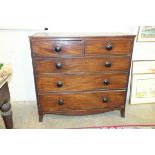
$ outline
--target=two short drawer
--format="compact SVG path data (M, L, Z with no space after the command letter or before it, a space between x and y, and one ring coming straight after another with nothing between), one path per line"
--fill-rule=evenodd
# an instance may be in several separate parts
M44 40L32 41L32 56L39 57L55 57L74 56L81 56L85 54L86 55L93 55L95 54L100 55L104 54L117 55L125 55L130 53L132 45L132 41L128 39L123 39L125 40L110 38L108 39L104 38L101 40L86 40L85 42L81 40L72 40L68 41L62 40L61 41L57 40L58 41L50 40Z

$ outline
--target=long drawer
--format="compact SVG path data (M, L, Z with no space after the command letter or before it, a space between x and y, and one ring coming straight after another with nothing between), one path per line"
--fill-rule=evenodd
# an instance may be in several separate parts
M88 92L82 93L60 94L56 94L38 95L39 108L40 107L42 111L49 112L59 111L67 109L77 110L84 109L100 109L98 108L105 109L110 109L119 107L123 105L125 101L125 96L126 92L124 91L104 91L100 92Z
M37 59L33 58L34 69L35 73L67 73L86 72L93 72L112 71L128 71L130 67L130 57L126 56L127 57L112 57L108 56L110 57L93 57L69 58L62 58L56 59L58 58L52 59Z
M127 87L128 75L127 73L115 74L105 74L102 73L98 74L88 74L70 75L40 75L36 76L36 80L37 88L39 93L57 92L70 91L86 91L104 89L122 89Z

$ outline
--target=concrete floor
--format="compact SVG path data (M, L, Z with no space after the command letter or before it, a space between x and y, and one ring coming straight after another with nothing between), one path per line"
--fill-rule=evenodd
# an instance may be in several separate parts
M118 111L109 112L100 114L84 116L71 116L55 115L51 114L45 115L44 116L43 122L38 122L38 120L37 107L36 102L13 102L12 105L13 114L14 126L15 129L44 129L57 128L71 128L90 127L97 126L118 125L122 125L139 124L137 125L143 124L147 124L149 125L154 124L155 126L155 104L151 104L131 105L127 105L126 108L126 117L124 118L120 117L120 112ZM1 116L0 119L0 128L4 128L4 126Z

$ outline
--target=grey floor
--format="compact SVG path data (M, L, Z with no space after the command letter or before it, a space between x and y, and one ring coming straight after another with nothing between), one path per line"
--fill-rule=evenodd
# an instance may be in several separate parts
M127 105L126 108L126 117L124 118L120 117L120 112L118 111L109 112L100 114L84 116L69 116L57 115L49 114L44 116L44 119L42 123L38 122L38 120L37 107L36 102L13 102L12 105L13 114L14 126L15 129L44 129L57 128L55 129L62 128L75 128L86 127L114 125L118 125L143 124L149 124L147 125L155 124L155 104L151 104L131 105ZM4 128L4 124L1 117L0 118L0 128Z

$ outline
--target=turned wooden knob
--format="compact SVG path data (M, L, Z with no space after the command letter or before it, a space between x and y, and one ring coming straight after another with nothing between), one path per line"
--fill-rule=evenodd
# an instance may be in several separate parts
M60 81L57 82L57 87L59 87L59 88L63 86L63 83Z
M103 82L104 85L109 85L109 83L110 83L108 79L105 79Z
M112 50L113 47L112 46L111 42L108 42L105 47L107 51L108 49L108 51Z
M106 97L103 98L103 103L108 103L109 101L110 100Z
M61 51L61 47L60 46L56 46L55 48L55 52L60 52Z
M105 66L107 67L111 67L112 63L110 61L106 61L108 62L105 62Z
M56 66L57 69L61 69L62 68L62 64L61 63L57 63Z
M59 105L63 105L64 104L64 100L63 99L59 99L58 103Z

